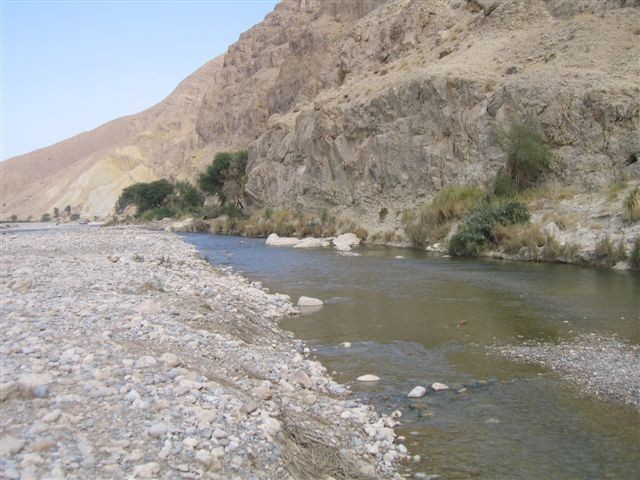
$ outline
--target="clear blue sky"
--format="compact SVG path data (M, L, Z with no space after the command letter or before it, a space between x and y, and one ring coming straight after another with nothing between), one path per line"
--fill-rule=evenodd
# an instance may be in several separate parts
M277 0L139 1L21 1L0 0L2 13L1 80L2 145L0 158L4 159L49 145L124 115L135 113L153 105L169 94L181 80L211 59L224 52L230 44L236 41L241 33L260 21L274 8Z

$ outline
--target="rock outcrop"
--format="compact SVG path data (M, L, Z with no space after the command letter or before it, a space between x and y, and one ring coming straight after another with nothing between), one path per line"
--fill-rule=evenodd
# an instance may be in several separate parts
M283 0L262 22L244 34L227 52L189 77L162 103L140 114L127 117L48 148L2 163L2 218L12 214L38 216L56 206L62 208L67 204L86 215L106 216L124 185L165 176L193 178L218 150L250 147L247 193L257 205L343 210L363 222L375 223L380 208L388 208L391 220L404 208L425 202L447 184L487 185L505 161L504 153L496 146L492 136L496 124L506 126L528 114L536 117L558 156L553 178L587 191L622 178L640 178L640 0L352 0Z

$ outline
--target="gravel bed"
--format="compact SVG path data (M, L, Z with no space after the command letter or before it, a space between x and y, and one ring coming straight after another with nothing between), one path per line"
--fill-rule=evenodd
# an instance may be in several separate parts
M279 318L296 313L287 295L273 295L238 275L210 266L194 249L173 234L146 231L133 227L1 234L0 309L0 477L9 479L152 478L257 478L399 478L397 463L407 458L406 448L399 443L393 430L399 414L381 418L373 408L350 399L348 389L334 382L320 363L309 358L309 348L278 327Z
M496 349L497 353L512 360L539 364L558 372L575 383L586 393L603 399L631 405L640 408L640 346L627 343L614 338L589 335L577 338L573 341L556 344L536 344L538 345L500 347Z

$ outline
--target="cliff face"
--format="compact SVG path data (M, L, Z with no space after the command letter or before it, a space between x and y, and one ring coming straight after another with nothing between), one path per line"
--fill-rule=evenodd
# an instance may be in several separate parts
M553 177L586 190L608 184L621 177L640 178L640 164L633 161L640 147L640 0L458 0L284 0L260 24L243 34L227 53L190 76L164 102L138 115L127 117L48 148L2 163L2 216L36 214L69 204L89 215L107 215L124 185L161 176L191 177L210 160L216 150L250 147L247 193L259 204L317 209L331 207L349 210L360 217L375 216L381 207L396 209L421 203L449 184L488 184L506 158L491 139L495 123L506 126L526 115L536 115L559 157Z

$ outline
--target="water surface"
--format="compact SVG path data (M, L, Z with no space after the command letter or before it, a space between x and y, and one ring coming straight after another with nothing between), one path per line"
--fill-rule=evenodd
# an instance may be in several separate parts
M281 325L309 343L337 381L351 385L354 393L387 413L399 408L403 413L403 425L398 429L411 453L422 455L418 471L441 475L443 479L635 479L640 478L640 414L635 409L585 397L570 384L541 367L518 364L487 354L487 346L520 343L535 340L552 342L590 333L613 335L640 344L640 274L557 265L432 258L419 251L384 248L359 249L360 257L342 257L332 250L302 250L265 247L263 240L189 233L183 236L215 264L227 265L271 289L293 296L308 295L322 298L326 304L320 312L284 320ZM411 401L405 395L416 385L427 385L436 381L451 385L452 391ZM377 374L382 380L370 386L353 381L357 376L367 373ZM341 342L352 342L352 348L342 348ZM467 393L455 393L464 386Z

